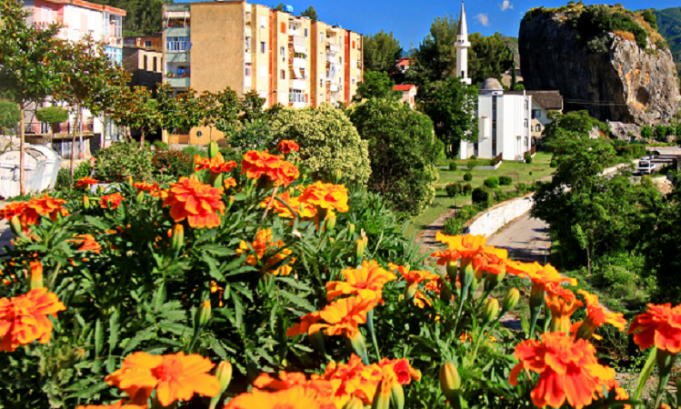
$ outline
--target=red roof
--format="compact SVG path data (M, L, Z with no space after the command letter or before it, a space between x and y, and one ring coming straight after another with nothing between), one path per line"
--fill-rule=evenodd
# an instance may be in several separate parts
M401 66L409 66L410 64L410 60L411 59L402 57L398 59L398 65Z
M117 14L122 16L126 16L126 11L122 9L106 5L96 4L81 0L44 0L51 3L70 5L77 6L94 10L99 11L108 12L113 14Z
M397 84L399 85L395 85L393 89L395 91L408 91L418 88L413 84Z

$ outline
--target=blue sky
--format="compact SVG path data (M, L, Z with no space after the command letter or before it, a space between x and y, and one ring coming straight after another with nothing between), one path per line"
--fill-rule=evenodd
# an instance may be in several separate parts
M406 51L412 45L417 46L429 31L430 25L435 17L447 14L458 15L461 7L460 0L424 0L418 1L392 0L290 0L282 2L293 6L295 15L312 4L317 10L320 20L334 24L338 23L345 28L364 34L377 32L382 29L388 32L392 31ZM470 32L480 32L484 35L490 35L498 31L503 35L517 36L520 21L525 12L531 8L540 6L553 7L567 4L567 0L562 1L550 0L467 0L466 5ZM660 9L680 6L679 1L665 0L648 1L634 0L619 0L626 8L639 9L645 6ZM281 1L270 2L251 0L252 2L269 6L276 5ZM587 1L586 4L602 4L606 1ZM610 4L618 2L613 0Z

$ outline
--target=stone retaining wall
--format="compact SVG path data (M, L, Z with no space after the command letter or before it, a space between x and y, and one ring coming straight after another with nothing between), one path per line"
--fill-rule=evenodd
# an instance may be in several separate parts
M510 222L528 212L529 212L533 205L533 198L534 192L525 196L508 200L494 206L479 214L465 225L465 234L482 235L489 237Z

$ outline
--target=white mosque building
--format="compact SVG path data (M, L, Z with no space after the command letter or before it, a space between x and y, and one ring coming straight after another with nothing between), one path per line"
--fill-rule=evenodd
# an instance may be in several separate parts
M502 86L498 80L493 77L484 81L479 90L478 105L476 114L478 118L478 142L474 143L461 140L459 159L467 159L474 155L479 158L492 159L500 155L502 160L523 160L525 153L531 150L532 140L532 95L525 92L505 93ZM471 80L468 76L468 50L471 46L468 37L467 23L464 5L462 1L461 16L455 46L457 50L457 73L466 84L471 84Z

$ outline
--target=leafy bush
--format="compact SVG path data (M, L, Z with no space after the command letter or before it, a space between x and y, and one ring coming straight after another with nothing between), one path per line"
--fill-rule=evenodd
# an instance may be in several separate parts
M476 158L474 157L472 157L472 158L468 160L466 165L469 170L473 170L474 168L478 166L478 162Z
M465 224L465 220L463 220L452 217L445 221L443 230L445 234L452 235L458 235L463 233L463 225Z
M477 187L472 192L472 203L481 207L482 208L487 208L491 207L494 203L494 192L487 188L481 187Z
M618 146L614 148L617 153L617 155L625 158L630 159L641 158L647 154L646 146L641 144L630 144L632 145Z
M169 175L177 179L182 176L190 176L193 172L193 159L187 152L174 150L162 150L160 151L155 151L153 155L152 161L155 168L155 173L165 175Z
M450 198L453 198L462 193L462 187L461 185L457 183L452 183L454 184L449 184L445 186L445 190L447 194Z
M640 131L641 133L641 137L645 139L653 139L654 133L654 132L652 127L648 125L643 125L645 126L642 126Z
M58 191L65 192L70 190L70 168L62 168L59 169L55 185L55 190ZM91 170L89 162L81 162L78 166L74 168L74 177L73 175L74 184L78 179L89 176Z
M498 177L493 177L490 177L484 180L483 184L491 189L495 189L500 186L500 181Z
M155 150L168 150L168 144L165 143L165 142L158 140L157 140L153 142L153 146L157 149Z
M129 176L142 180L151 180L154 169L154 165L152 161L152 153L147 150L140 150L136 143L119 142L97 152L95 166L95 179L106 182L120 182L125 180Z
M462 194L465 196L471 195L472 191L472 187L470 183L463 185L462 190Z
M552 168L556 168L558 166L557 161L552 159L550 163L550 167Z
M8 101L0 100L0 128L7 128L12 129L18 126L20 119L20 110L17 104L13 102Z
M531 155L526 155L525 158L525 163L530 164L532 163L533 159Z
M369 158L369 142L362 140L356 128L346 115L341 111L328 104L324 104L317 108L308 107L303 109L287 108L282 109L271 121L271 126L275 140L295 140L300 146L299 156L303 164L317 179L338 169L343 173L344 180L361 183L367 183L372 170Z
M452 161L449 164L449 170L452 171L456 171L458 168L458 164L456 162Z
M433 133L433 124L428 116L412 109L407 105L392 99L377 99L373 98L362 102L350 110L350 118L361 136L368 144L371 173L368 184L369 189L380 194L391 202L395 210L418 216L435 198L435 183L439 177L433 165L437 159L442 144Z
M193 146L186 146L188 147L184 147L181 151L185 153L190 157L193 158L197 155L203 158L207 157L208 153L205 149L201 149L197 147Z
M499 179L499 184L503 186L508 186L512 185L513 181L513 179L509 176L501 176L497 179Z
M619 31L632 33L638 46L645 50L647 47L647 34L644 29L629 16L621 11L614 11L610 7L602 5L586 6L575 22L576 27L581 37L585 43L595 37L601 37L609 32L614 32Z
M473 177L471 173L470 172L466 172L468 173L465 173L463 179L468 182L472 181Z
M40 109L36 111L36 118L41 122L53 125L59 124L68 121L68 112L66 109L56 106L48 106Z

